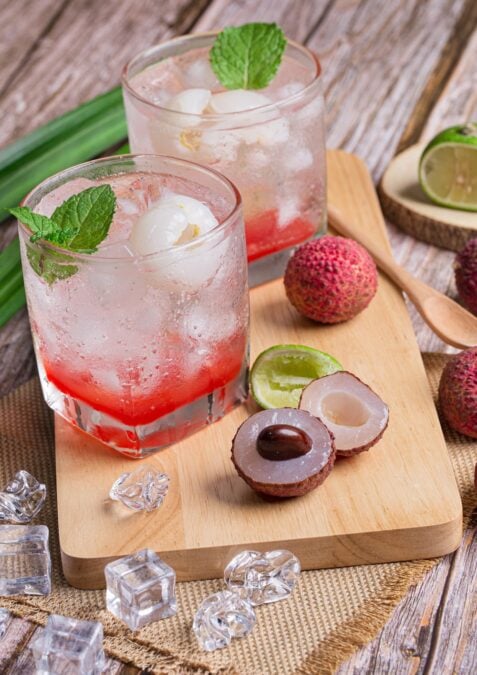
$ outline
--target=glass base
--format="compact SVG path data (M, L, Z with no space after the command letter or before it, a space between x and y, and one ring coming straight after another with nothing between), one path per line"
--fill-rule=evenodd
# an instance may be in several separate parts
M245 400L248 395L248 368L245 364L236 378L220 388L148 424L133 426L125 424L110 415L96 410L84 402L62 392L42 374L40 378L44 397L48 405L57 413L72 424L113 449L133 459L141 459L185 438L203 427L219 420L228 412Z

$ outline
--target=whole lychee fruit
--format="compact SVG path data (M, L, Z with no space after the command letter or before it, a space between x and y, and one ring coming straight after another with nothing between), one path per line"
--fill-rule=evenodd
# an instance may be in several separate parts
M456 284L459 296L465 306L473 313L477 315L477 237L469 240L461 252L457 254L454 266Z
M338 323L354 317L369 305L377 290L377 271L375 263L366 249L352 239L329 235L310 241L299 247L289 261L286 270L284 279L285 287L288 298L298 311L307 317L322 323Z
M477 347L473 347L454 356L450 359L443 371L439 387L439 403L442 414L453 429L472 438L477 438Z

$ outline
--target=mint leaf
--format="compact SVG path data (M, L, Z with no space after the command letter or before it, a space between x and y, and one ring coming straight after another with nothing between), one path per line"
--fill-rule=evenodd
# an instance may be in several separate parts
M39 248L35 248L27 243L26 248L27 257L33 270L50 285L56 281L68 278L77 272L78 267L70 262L74 260L66 255L59 252L52 251L44 252Z
M107 184L90 188L72 196L57 208L50 217L35 213L28 207L17 207L10 209L10 213L30 228L33 233L29 239L33 243L42 239L68 250L80 253L94 253L99 245L106 237L111 225L116 205L116 198L111 186ZM73 258L62 253L50 250L46 251L27 245L27 257L34 271L50 284L59 279L66 279L78 270Z
M222 85L228 89L260 89L265 87L272 81L278 70L286 45L286 39L281 28L274 23L251 23L238 27L228 27L219 33L210 51L210 63L212 68Z
M24 224L27 225L34 234L31 237L31 241L35 241L39 239L47 239L54 231L56 227L54 222L46 216L35 213L28 207L20 207L22 206L9 209L8 210L11 214Z
M96 187L89 188L69 198L55 210L51 217L61 232L70 231L69 237L64 247L76 252L91 253L96 251L98 246L107 236L113 217L116 205L116 198L111 186L106 184Z

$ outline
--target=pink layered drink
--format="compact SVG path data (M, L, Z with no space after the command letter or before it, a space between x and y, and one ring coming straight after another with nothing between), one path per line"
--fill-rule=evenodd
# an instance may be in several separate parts
M110 184L116 196L116 211L107 237L92 255L72 253L42 241L31 243L28 230L20 225L20 233L25 283L31 324L44 394L49 405L66 419L121 452L138 458L176 441L220 417L246 396L246 376L248 353L248 302L246 254L239 194L226 179L203 168L169 158L151 157L108 158L74 168L45 181L24 202L36 212L49 216L68 197L95 185Z
M248 259L251 264L251 282L259 282L279 275L288 256L283 252L323 231L325 227L325 148L323 122L324 112L319 63L311 52L289 41L277 75L266 88L259 90L225 90L209 65L209 53L216 34L183 36L138 55L126 68L123 80L130 144L135 152L158 152L189 159L223 172L237 185L243 197Z

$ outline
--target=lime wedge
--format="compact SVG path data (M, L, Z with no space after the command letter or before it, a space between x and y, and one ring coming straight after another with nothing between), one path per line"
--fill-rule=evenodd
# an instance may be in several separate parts
M442 206L469 211L477 211L477 123L470 123L463 126L455 126L441 132L427 145L422 154L419 167L419 180L422 188L432 201Z
M251 370L250 379L252 396L259 405L263 408L297 407L303 388L313 380L343 369L341 364L329 354L304 345L276 345L262 352L257 358Z

